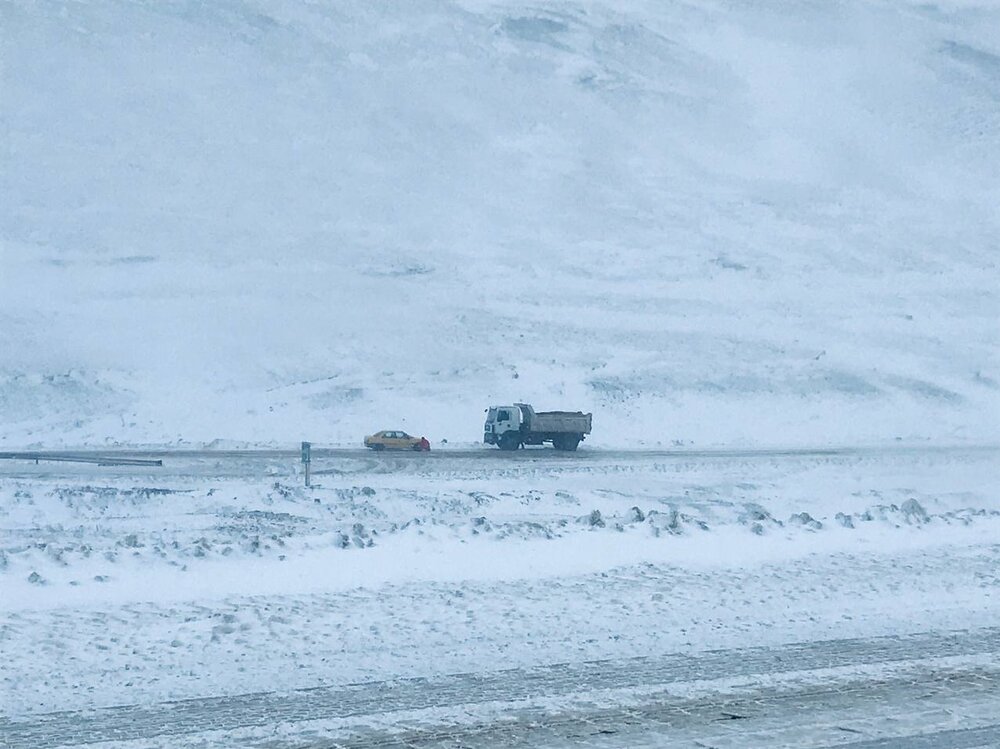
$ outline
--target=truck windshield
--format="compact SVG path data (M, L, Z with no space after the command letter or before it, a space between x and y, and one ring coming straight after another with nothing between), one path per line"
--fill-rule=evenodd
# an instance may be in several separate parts
M509 412L506 410L498 410L496 419L499 423L501 421L505 421L509 420L510 416Z

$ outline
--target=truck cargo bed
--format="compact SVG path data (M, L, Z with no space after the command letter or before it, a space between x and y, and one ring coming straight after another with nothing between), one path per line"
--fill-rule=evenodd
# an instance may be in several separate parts
M558 411L551 411L547 412L535 412L531 421L530 428L531 432L560 433L558 432L585 434L590 433L592 417L590 413Z

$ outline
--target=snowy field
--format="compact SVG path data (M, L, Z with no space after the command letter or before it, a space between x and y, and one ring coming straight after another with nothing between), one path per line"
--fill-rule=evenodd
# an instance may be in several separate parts
M912 690L953 674L949 709L980 716L962 729L1000 722L975 696L993 687L998 652L1000 509L996 502L1000 455L995 449L887 450L720 453L523 451L512 454L461 451L391 456L350 452L316 461L315 486L307 490L291 458L168 457L162 469L7 463L0 466L4 662L0 667L11 746L76 744L120 736L204 746L327 746L329 739L378 742L408 729L433 747L434 725L467 726L487 747L503 741L489 732L540 710L565 728L575 712L612 723L618 709L724 711L728 701L778 700L771 718L821 687L851 715L878 689L903 690L870 710L849 739L931 730L937 723L892 724ZM367 682L405 690L395 711L357 692ZM488 700L449 682L458 674L501 680ZM726 650L715 666L688 663L681 679L669 660ZM511 729L528 746L560 746L565 736ZM877 639L931 637L925 648L893 642L899 653L883 658ZM424 698L406 697L405 679L432 679ZM182 721L165 702L178 700L203 718ZM816 742L839 736L825 722L816 715ZM556 668L548 682L528 688L542 666ZM52 713L133 705L122 713ZM746 648L759 648L764 661L748 671ZM557 669L598 668L590 677ZM947 633L960 631L966 645L954 646ZM365 701L355 714L344 710L353 698ZM713 717L684 730L710 730ZM587 700L611 713L592 716ZM678 727L663 742L688 735Z

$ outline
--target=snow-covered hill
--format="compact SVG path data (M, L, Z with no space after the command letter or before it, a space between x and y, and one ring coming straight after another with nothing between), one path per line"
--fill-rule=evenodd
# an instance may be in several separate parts
M356 443L364 432L398 426L454 443L478 439L485 405L524 399L541 408L585 408L595 412L594 444L877 442L891 440L996 441L1000 408L1000 159L1000 7L990 2L662 2L658 1L335 3L277 0L49 2L0 3L0 446L231 441Z

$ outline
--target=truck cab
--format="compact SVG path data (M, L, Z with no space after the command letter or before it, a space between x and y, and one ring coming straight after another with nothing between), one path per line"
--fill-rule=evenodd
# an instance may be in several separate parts
M520 436L523 420L521 410L518 406L509 405L507 406L494 406L489 408L484 426L484 443L497 445L503 448L508 444L515 443L514 449L520 445Z

